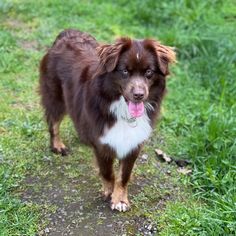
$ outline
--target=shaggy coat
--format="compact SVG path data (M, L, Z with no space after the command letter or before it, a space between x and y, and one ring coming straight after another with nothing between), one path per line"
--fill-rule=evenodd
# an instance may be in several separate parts
M127 194L127 186L133 166L143 143L150 135L155 121L160 109L160 105L166 90L166 77L169 73L168 65L175 61L175 54L171 48L163 45L152 39L138 40L132 40L128 38L120 38L113 44L99 44L91 35L75 30L66 30L59 34L54 43L42 60L40 67L40 91L45 114L49 129L52 151L66 156L68 150L59 137L59 126L65 114L69 114L79 135L81 141L93 147L103 183L105 197L111 197L111 208L121 211L126 211L130 206ZM119 172L116 177L113 172L112 163L117 156L120 162Z

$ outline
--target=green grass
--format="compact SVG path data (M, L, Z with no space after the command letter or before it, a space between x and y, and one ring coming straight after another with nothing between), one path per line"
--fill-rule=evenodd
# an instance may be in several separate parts
M2 0L0 4L0 168L0 235L34 235L40 227L40 206L22 203L16 195L25 176L40 167L40 161L45 152L47 153L48 139L37 93L38 65L40 59L57 34L64 28L77 28L91 33L100 41L111 41L118 36L123 35L139 38L151 37L157 38L166 44L176 47L179 62L173 69L172 75L168 82L169 92L164 103L161 122L157 129L159 134L165 141L160 147L169 154L178 158L186 158L192 161L193 175L182 180L187 187L191 187L191 194L168 204L165 211L159 214L146 210L146 214L156 222L160 230L159 235L236 235L236 167L235 163L236 157L235 137L236 133L236 107L235 103L236 93L236 33L236 6L233 0L219 1L184 0L174 1L111 1L66 1L52 0L48 1L12 0ZM135 201L142 201L142 196L138 196ZM64 134L69 137L69 130Z

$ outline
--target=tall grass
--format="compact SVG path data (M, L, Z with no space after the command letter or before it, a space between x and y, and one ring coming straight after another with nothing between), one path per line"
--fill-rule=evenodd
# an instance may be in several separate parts
M234 49L236 45L236 38L234 32L236 25L234 12L236 8L232 1L186 1L174 2L166 7L173 10L169 12L169 17L173 16L176 9L178 9L178 17L173 19L174 28L178 29L172 44L177 45L179 56L179 66L175 72L176 79L170 82L171 90L169 94L169 99L166 103L167 111L165 115L165 122L161 124L163 132L168 131L166 136L170 136L167 150L172 150L173 155L181 156L192 160L194 165L194 172L190 179L191 184L195 191L195 196L208 205L199 208L195 207L194 211L200 212L198 216L198 224L194 225L194 230L190 229L189 234L212 235L234 235L236 231L236 167L235 163L236 159L236 105L235 101L236 93L236 54ZM184 205L181 214L193 214ZM192 222L192 216L187 220Z

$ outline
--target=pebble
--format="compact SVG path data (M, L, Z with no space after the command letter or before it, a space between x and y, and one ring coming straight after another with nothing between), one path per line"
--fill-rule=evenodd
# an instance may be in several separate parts
M150 231L152 229L152 225L151 224L146 228Z
M51 161L51 157L45 156L43 157L43 161Z
M148 159L148 155L147 154L143 154L141 157L141 159L146 161Z
M45 231L45 233L49 233L50 232L49 228L46 228Z
M67 214L67 212L63 209L61 209L61 213L66 216Z

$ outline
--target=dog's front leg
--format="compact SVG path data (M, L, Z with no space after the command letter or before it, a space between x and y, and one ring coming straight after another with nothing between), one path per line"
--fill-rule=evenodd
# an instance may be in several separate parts
M114 184L115 178L113 170L114 154L105 148L100 149L102 150L95 149L96 160L99 170L99 175L100 175L102 179L103 189L103 193L105 200L109 199L112 193L114 188Z
M128 191L127 187L135 161L137 158L140 151L140 148L138 148L134 150L129 154L122 160L120 162L118 174L116 178L113 192L111 198L112 196L111 203L111 209L114 210L114 209L125 212L126 211L130 208L130 204L128 198Z

